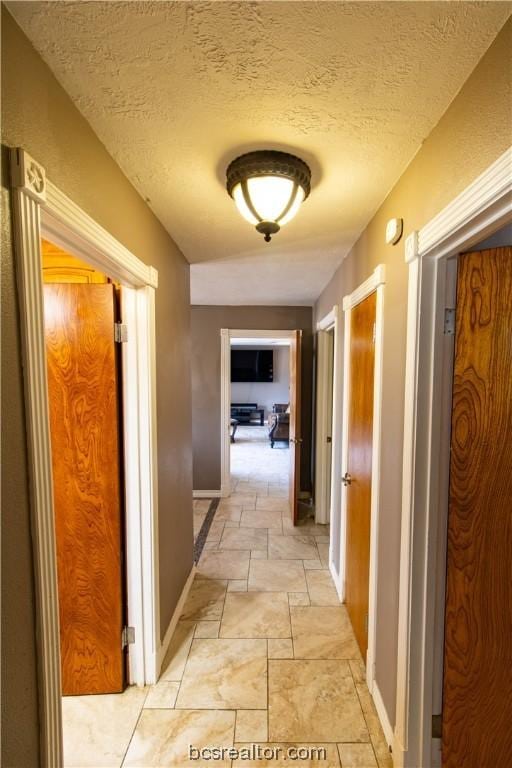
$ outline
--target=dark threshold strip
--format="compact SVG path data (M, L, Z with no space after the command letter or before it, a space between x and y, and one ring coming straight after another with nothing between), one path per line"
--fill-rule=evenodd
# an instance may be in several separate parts
M194 564L197 565L201 555L212 523L220 500L219 497L211 500L208 511L194 543Z

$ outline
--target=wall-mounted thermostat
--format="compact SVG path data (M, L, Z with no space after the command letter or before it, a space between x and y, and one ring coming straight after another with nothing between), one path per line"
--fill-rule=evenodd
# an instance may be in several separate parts
M386 228L386 244L396 244L400 239L402 235L403 229L403 220L400 218L393 218L388 221Z

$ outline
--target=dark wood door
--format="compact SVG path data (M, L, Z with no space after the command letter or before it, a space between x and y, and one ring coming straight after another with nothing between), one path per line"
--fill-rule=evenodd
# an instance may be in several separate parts
M347 522L346 537L346 605L363 660L366 660L368 638L369 574L370 545L371 499L374 387L374 346L376 311L376 296L374 292L351 310L348 434L348 453L347 470L350 483L345 485Z
M63 695L120 692L124 686L124 655L121 644L123 621L122 535L120 480L120 450L118 414L118 389L114 335L114 287L110 284L53 284L44 286L44 301L56 534L61 645L62 687Z
M296 524L298 517L298 509L300 489L300 472L302 439L301 434L301 345L302 331L298 330L294 334L290 347L290 410L289 439L290 461L290 506L293 523Z
M462 254L458 269L448 528L442 739L443 767L448 768L499 768L512 765L512 318L512 247Z

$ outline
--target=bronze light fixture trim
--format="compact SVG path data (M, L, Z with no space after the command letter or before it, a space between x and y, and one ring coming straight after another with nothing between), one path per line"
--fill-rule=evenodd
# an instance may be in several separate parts
M226 184L228 193L234 200L241 215L254 226L259 233L263 234L266 242L296 215L303 201L309 196L311 183L311 172L309 166L301 159L285 152L270 150L260 150L241 155L231 162L226 171L227 180Z

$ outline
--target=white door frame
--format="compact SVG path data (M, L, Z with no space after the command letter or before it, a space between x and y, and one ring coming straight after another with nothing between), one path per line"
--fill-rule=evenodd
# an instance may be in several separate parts
M58 594L44 319L41 238L45 237L103 271L123 285L123 307L129 338L123 349L123 365L129 374L123 377L126 496L128 620L135 629L135 643L129 647L129 681L138 684L155 682L158 675L158 652L160 641L158 562L155 319L155 294L159 273L133 255L48 180L44 168L22 149L12 149L11 154L11 180L13 204L16 263L22 337L30 486L38 651L39 707L42 764L48 768L63 765Z
M327 524L330 520L331 503L332 499L330 494L332 473L329 477L329 460L332 468L332 457L335 450L335 428L336 422L334 416L335 401L336 353L336 347L338 323L338 306L334 306L330 312L317 323L317 343L316 368L317 372L315 398L316 402L315 467L315 521L319 524ZM333 333L333 354L331 359L327 347L327 333ZM332 386L332 402L329 404L329 394ZM326 442L330 432L331 438L331 444ZM329 414L332 418L333 423L329 424Z
M221 486L220 491L208 491L209 497L215 496L228 497L231 492L230 457L231 379L231 342L236 339L240 343L247 339L286 339L289 344L294 336L294 331L272 330L220 329L221 343L221 367L220 440L221 462ZM194 496L199 497L196 491Z
M380 474L382 383L384 318L385 265L378 265L369 278L351 293L343 298L344 324L343 406L342 427L341 476L348 471L349 432L348 428L350 399L350 366L351 310L372 293L376 291L376 315L374 361L373 422L372 435L372 463L369 584L368 641L366 664L366 678L369 692L374 694L376 631L376 599L377 591L378 557L379 505ZM347 488L341 485L340 547L341 601L345 601L346 568Z
M436 685L435 675L440 673L436 657L439 635L435 620L442 596L439 589L439 572L446 564L442 543L447 519L447 436L446 420L450 415L445 406L447 389L451 384L450 358L446 353L444 326L445 294L450 281L450 260L493 233L512 220L512 151L511 147L446 207L418 232L414 232L406 239L405 258L409 266L405 395L402 508L396 721L393 750L395 765L410 768L430 768L439 759L439 746L431 737L431 722Z

